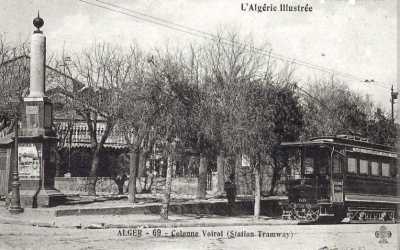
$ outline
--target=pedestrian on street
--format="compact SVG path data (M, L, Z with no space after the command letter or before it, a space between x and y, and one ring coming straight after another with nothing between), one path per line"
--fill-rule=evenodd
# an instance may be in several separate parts
M228 215L232 216L234 211L235 202L236 194L236 187L234 178L234 174L232 174L228 177L230 178L225 182L224 187L226 194L228 202Z

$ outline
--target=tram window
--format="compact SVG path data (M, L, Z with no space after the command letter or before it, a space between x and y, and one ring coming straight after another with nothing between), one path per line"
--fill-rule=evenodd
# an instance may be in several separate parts
M377 162L371 162L371 175L378 176L379 176L379 166Z
M333 173L341 173L341 168L340 159L336 156L334 156L333 161Z
M327 173L327 165L323 164L321 164L319 168L319 171L320 175L326 175Z
M390 176L393 177L397 177L395 176L399 177L398 172L398 170L395 164L393 163L391 164L390 165Z
M306 157L304 160L304 166L305 174L313 174L314 166L314 159L310 157Z
M298 169L292 169L292 173L291 174L292 178L296 179L295 180L297 179L301 179L301 171Z
M299 151L294 151L293 153L292 151L288 161L289 170L288 168L291 178L298 179L302 178L301 177L301 157Z
M319 169L319 174L322 175L326 175L329 167L329 156L325 154L321 154L317 159L317 162L319 162L315 164L318 165Z
M348 172L351 173L357 173L357 160L354 158L348 158L347 167Z
M382 163L382 176L389 177L390 177L390 165L387 163Z
M363 159L360 159L360 174L368 174L368 161Z

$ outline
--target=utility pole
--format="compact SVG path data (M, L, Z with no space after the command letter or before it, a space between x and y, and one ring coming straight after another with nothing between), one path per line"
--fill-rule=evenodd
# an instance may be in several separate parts
M391 91L391 117L393 124L394 122L394 103L397 98L398 100L398 92L394 92L394 89L392 84Z

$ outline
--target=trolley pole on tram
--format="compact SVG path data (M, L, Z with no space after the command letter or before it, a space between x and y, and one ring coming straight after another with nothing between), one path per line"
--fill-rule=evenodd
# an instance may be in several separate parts
M392 84L391 91L391 118L393 123L395 123L394 114L394 104L396 99L398 99L398 92L394 92L394 88Z

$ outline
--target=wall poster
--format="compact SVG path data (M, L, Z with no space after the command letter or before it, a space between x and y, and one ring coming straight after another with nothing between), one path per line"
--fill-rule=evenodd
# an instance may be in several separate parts
M18 147L18 162L19 178L22 180L36 180L40 179L41 154L41 145L32 143L21 143Z
M36 143L22 145L18 154L21 179L37 179L41 181L21 181L21 202L26 208L22 216L10 216L0 194L0 249L67 249L257 250L400 250L400 112L400 0L85 0L0 0L0 129L7 95L26 96L20 111L23 125L20 142ZM111 125L108 138L103 145L91 145L87 122L94 126L97 141L105 133L107 124ZM31 207L27 209L29 183L42 184ZM236 179L227 192L224 188L225 181L232 173ZM7 138L0 138L0 147L13 147ZM119 156L129 158L127 164L119 165ZM141 175L156 170L161 176ZM24 55L29 42L29 58ZM126 144L124 136L134 140Z

